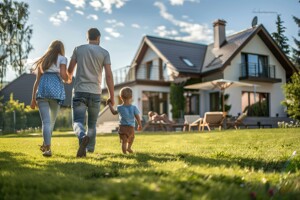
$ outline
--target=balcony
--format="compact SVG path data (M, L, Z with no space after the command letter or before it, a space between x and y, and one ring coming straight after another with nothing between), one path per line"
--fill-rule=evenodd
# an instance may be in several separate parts
M170 77L167 72L166 68L162 67L163 66L151 65L139 65L136 72L136 67L132 67L128 66L114 70L112 71L115 85L119 85L124 84L135 81L144 83L146 82L150 83L150 82L155 85L156 84L169 83L170 79ZM105 83L105 77L103 74L103 83ZM105 85L107 84L103 84L101 85Z
M239 79L240 80L244 80L262 82L268 82L275 83L280 82L283 80L276 78L276 69L275 65L265 65L254 63L241 63L240 65L241 73Z

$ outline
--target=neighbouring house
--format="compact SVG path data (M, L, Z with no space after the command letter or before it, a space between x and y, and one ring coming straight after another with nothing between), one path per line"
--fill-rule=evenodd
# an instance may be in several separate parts
M0 97L3 97L3 102L9 101L11 94L13 95L13 99L25 104L25 106L30 105L32 96L32 92L34 81L35 83L36 75L34 74L29 74L25 73L20 76L8 84L1 90L0 91ZM65 84L66 98L64 102L63 106L70 107L71 105L71 101L73 84Z
M133 89L134 93L133 103L139 108L145 119L149 110L161 113L165 113L172 118L170 100L170 83L175 82L183 87L190 84L204 82L219 79L224 79L249 83L254 83L258 85L255 92L252 88L241 87L229 88L225 90L228 97L226 104L231 106L228 114L234 116L238 115L251 107L259 110L259 112L248 112L249 116L254 117L263 117L267 118L276 117L287 117L281 102L284 98L283 92L281 87L291 76L297 70L277 45L263 25L255 26L226 37L226 21L222 20L218 20L213 23L214 31L214 43L207 45L180 41L150 36L143 37L142 41L130 66L114 71L115 89L115 94L116 104L120 103L118 97L118 93L121 88L125 86L129 86ZM185 90L186 103L185 114L198 114L203 117L206 111L215 111L220 109L220 92L214 90L210 91L200 90ZM103 96L107 95L107 89L103 88ZM99 124L106 120L99 117Z

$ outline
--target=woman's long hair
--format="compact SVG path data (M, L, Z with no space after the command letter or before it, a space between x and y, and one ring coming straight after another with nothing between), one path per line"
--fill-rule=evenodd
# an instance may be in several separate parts
M58 40L56 40L52 42L48 48L48 49L44 55L33 64L36 66L35 69L39 68L40 69L42 73L48 69L49 69L52 64L56 64L58 56L60 53L63 57L65 54L64 46L62 42Z

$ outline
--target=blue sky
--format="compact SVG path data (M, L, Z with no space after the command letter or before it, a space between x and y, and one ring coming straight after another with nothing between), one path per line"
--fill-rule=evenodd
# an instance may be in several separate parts
M81 45L86 43L86 32L89 28L94 27L98 28L102 34L100 45L110 52L113 70L131 64L135 54L144 35L149 35L193 42L207 44L212 42L213 34L212 23L217 19L223 19L227 21L226 29L227 35L246 29L251 27L251 22L254 16L258 16L258 23L264 25L270 33L275 31L276 13L281 14L286 30L286 36L290 39L289 43L293 45L292 37L297 37L298 29L292 18L292 15L299 17L300 3L296 0L22 0L29 4L30 17L28 23L33 27L33 35L31 42L35 49L29 54L29 64L33 60L41 56L46 50L51 41L58 39L65 43L66 57L70 57L75 46ZM6 80L10 80L14 78L14 74L10 71L7 75Z

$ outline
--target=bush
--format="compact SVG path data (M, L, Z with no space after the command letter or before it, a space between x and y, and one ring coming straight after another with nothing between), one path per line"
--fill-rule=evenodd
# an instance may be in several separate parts
M61 108L57 117L54 129L57 130L72 130L72 117L71 108L63 108L65 107Z
M3 124L3 132L13 132L17 130L24 129L26 126L26 116L24 111L25 107L24 103L20 103L17 101L13 99L13 95L11 95L9 101L5 103L3 115Z
M28 105L25 109L26 121L26 126L27 130L29 128L40 128L41 126L42 125L40 116L39 111L38 109L31 109Z

